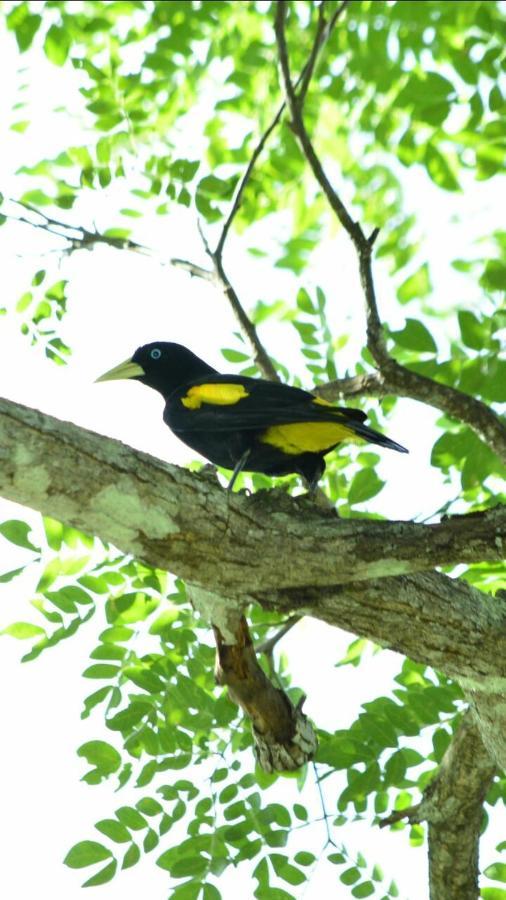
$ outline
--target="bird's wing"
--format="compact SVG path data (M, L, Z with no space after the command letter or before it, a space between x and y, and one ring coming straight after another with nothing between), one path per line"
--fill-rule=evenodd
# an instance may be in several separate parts
M210 428L214 430L245 429L260 429L276 424L285 424L301 422L322 422L363 423L367 416L361 410L336 407L301 389L278 383L239 376L213 375L205 379L199 379L175 391L169 399L171 425L181 424L186 430Z
M170 397L165 411L165 420L174 431L201 431L226 432L244 430L267 432L261 439L280 447L292 445L292 438L300 450L305 449L317 452L354 436L402 452L407 452L405 448L364 424L367 414L357 409L334 406L301 389L278 383L241 376L217 375L201 378L176 390ZM300 428L295 432L277 429L276 426L296 426L300 423L308 433L301 434ZM317 431L314 426L332 422L334 429L322 428Z

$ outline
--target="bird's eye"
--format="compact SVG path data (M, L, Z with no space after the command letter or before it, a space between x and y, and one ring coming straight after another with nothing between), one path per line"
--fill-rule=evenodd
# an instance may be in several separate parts
M155 349L151 350L150 355L151 358L156 360L160 358L162 354L161 355L161 350L157 348L153 348Z

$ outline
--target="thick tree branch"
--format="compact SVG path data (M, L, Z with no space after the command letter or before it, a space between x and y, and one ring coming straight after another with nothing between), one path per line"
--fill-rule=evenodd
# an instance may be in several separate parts
M480 514L451 518L437 525L338 519L309 501L274 492L249 496L225 492L213 481L166 464L111 440L8 401L0 401L0 494L114 544L117 548L186 579L196 590L215 592L224 598L227 616L236 616L251 600L282 613L307 613L400 652L455 677L472 696L484 742L498 764L506 767L506 729L496 733L494 707L506 722L506 599L500 595L493 599L465 583L434 572L391 577L397 573L432 568L437 563L504 558L506 511L500 507ZM230 623L213 620L226 641ZM279 566L282 559L290 560L290 566Z
M381 388L382 392L408 396L437 407L450 416L466 423L490 446L506 465L506 427L495 413L484 403L460 391L420 375L397 363L389 354L385 336L379 315L372 273L372 249L378 233L376 229L367 239L359 223L354 221L327 176L305 126L300 105L291 78L285 31L287 8L286 0L280 0L276 5L275 30L278 47L281 72L292 129L306 159L331 208L351 238L358 256L360 276L366 305L367 346L379 370L377 382L369 382L370 386ZM331 386L320 394L330 399L335 388ZM357 385L347 379L343 384L354 392Z
M423 799L418 805L402 811L395 812L380 823L380 828L405 818L411 823L428 821L429 869L431 892L431 900L475 900L479 893L478 880L478 854L484 799L496 771L490 755L485 747L472 712L468 711L463 718L457 731L443 758L436 775L424 792Z
M283 613L307 613L427 663L465 682L466 690L500 694L506 687L506 599L490 597L464 583L434 572L391 576L460 561L504 558L505 508L449 519L435 525L338 519L304 498L292 498L281 492L230 495L209 479L166 464L111 440L8 401L0 401L0 494L113 543L119 549L176 574L190 582L229 598L231 609L252 600ZM280 560L290 560L290 565L280 566Z
M0 402L0 489L4 496L66 521L70 515L80 529L98 534L124 550L211 589L234 595L326 587L431 569L435 566L480 560L502 561L506 537L506 508L501 506L479 513L449 518L435 524L338 519L333 510L323 510L306 497L293 498L282 492L263 492L250 496L225 492L216 483L146 456L108 439L6 400ZM279 559L290 559L290 566L280 567Z
M227 686L232 701L239 705L251 722L256 756L260 766L267 772L294 770L309 761L313 756L317 746L317 738L312 725L302 711L302 702L295 707L283 689L270 681L257 660L261 648L254 648L246 620L242 610L245 600L238 599L234 605L229 598L187 582L187 594L194 608L213 629L217 650L215 672L217 683Z
M498 659L498 655L506 650L506 600L497 596L493 598L472 588L465 581L455 580L436 571L402 576L381 578L332 586L281 590L267 594L255 592L253 596L267 609L273 609L285 613L293 611L314 616L343 629L370 639L384 647L400 652L416 661L427 664L462 682L466 689L496 693L506 690L506 659Z

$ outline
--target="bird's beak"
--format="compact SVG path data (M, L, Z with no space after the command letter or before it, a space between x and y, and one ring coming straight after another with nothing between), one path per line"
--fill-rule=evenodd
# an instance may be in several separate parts
M104 381L134 378L145 374L144 369L138 364L129 359L104 373L95 380L95 383Z

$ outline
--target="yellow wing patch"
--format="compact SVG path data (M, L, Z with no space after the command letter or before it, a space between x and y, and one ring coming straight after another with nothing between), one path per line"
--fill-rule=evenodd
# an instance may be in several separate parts
M244 386L240 384L226 383L210 384L197 385L190 388L187 393L181 400L182 404L189 409L196 409L200 408L202 404L221 405L233 405L249 395Z
M294 455L305 452L311 452L320 453L331 448L341 441L355 437L353 430L341 424L324 422L304 422L289 424L277 425L269 427L260 439L264 443L272 445L288 455Z

